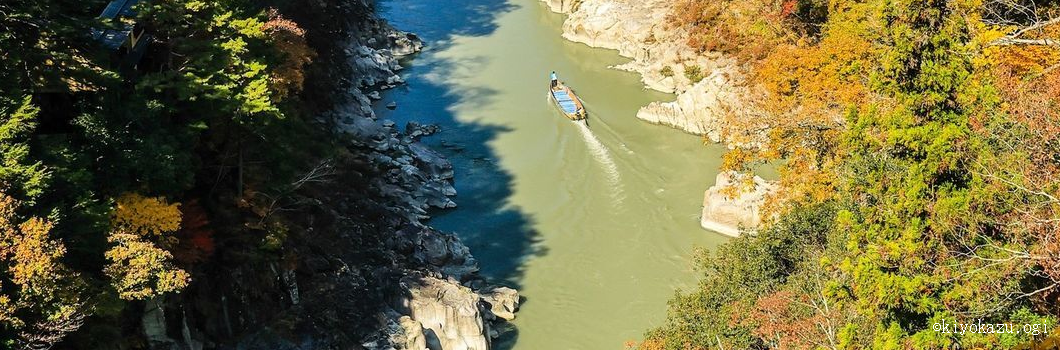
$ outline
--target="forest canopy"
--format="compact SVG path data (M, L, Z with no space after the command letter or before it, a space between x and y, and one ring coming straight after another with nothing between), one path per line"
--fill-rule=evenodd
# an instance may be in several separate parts
M221 250L238 258L227 262L274 261L283 258L268 243L285 234L281 217L266 210L284 199L293 178L336 152L324 126L317 126L302 99L307 66L317 56L307 42L305 29L284 14L291 6L285 2L231 0L209 1L152 0L146 1L61 0L0 2L0 301L0 348L48 348L66 339L81 346L135 346L141 341L124 335L122 327L152 300L181 291L211 269L209 257ZM292 12L313 10L311 5Z
M724 166L746 172L757 164L784 159L780 180L784 188L769 201L770 223L702 256L697 265L703 275L699 287L672 298L666 324L648 332L639 349L831 349L854 348L904 349L979 348L1006 349L1041 341L1045 334L979 333L951 334L931 329L934 323L957 322L1056 326L1060 293L1060 200L1060 2L1050 1L996 0L948 1L848 1L794 0L717 1L681 0L671 17L671 25L687 28L693 49L722 52L740 59L750 73L750 83L765 92L755 98L755 107L773 118L743 120L731 116L729 137L753 137L765 130L766 142L729 151Z

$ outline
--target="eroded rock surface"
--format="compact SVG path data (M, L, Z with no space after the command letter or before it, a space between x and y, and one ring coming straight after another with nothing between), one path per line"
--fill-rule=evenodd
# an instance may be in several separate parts
M630 62L613 68L639 73L645 85L651 89L678 94L677 100L672 102L656 102L642 108L637 114L638 118L653 123L671 126L696 135L704 135L716 142L722 142L723 118L724 113L742 114L747 107L741 102L748 94L740 67L735 60L716 53L698 53L687 45L687 33L670 25L666 19L674 4L673 0L542 0L554 11L569 14L563 26L563 38L592 46L617 50L623 56L631 58Z
M777 184L765 180L757 176L753 176L753 189L749 191L737 191L738 195L730 198L731 186L740 186L734 182L740 181L740 175L734 172L723 172L717 175L715 184L705 192L701 220L701 226L706 229L730 236L736 237L741 234L741 229L754 231L762 223L761 208L767 197L777 189Z
M490 348L489 328L479 304L481 296L470 289L459 284L429 276L410 276L402 279L401 284L405 291L399 302L399 311L408 315L423 326L427 347L432 350L486 350Z

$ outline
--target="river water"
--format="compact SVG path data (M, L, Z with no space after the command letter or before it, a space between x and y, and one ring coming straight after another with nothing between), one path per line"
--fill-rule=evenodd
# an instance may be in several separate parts
M584 349L622 349L624 341L640 339L644 331L664 320L667 301L677 289L693 287L696 279L690 260L694 247L714 247L726 239L697 225L703 192L712 183L720 163L721 146L704 146L700 138L666 127L647 124L635 118L636 110L651 101L673 99L670 95L645 90L637 75L606 68L625 61L614 52L565 41L559 36L563 15L551 13L539 0L380 0L379 10L395 27L421 35L428 48L405 63L407 85L386 92L377 104L379 115L403 125L409 120L440 125L443 131L424 140L454 162L459 208L435 213L430 223L439 230L456 232L478 258L484 274L495 281L517 287L526 299L511 329L506 329L497 348L528 350ZM564 119L545 98L549 73L554 70L583 97L590 115L587 126ZM381 107L392 102L399 104L394 112Z

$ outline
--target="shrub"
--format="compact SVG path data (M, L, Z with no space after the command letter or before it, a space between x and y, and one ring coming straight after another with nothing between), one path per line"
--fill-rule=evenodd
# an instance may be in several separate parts
M666 66L660 70L660 74L664 76L665 77L673 77L675 74L671 66Z
M693 84L699 82L705 78L703 74L702 68L697 65L689 65L684 67L684 73L685 77L689 79Z

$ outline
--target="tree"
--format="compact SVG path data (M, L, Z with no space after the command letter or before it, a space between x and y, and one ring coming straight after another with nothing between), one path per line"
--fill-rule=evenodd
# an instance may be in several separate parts
M0 156L2 160L0 167L0 191L18 195L30 201L41 193L45 188L48 171L41 162L33 160L30 156L29 138L36 126L36 119L39 109L32 104L30 97L24 97L19 101L7 101L0 95L0 115L4 116L0 124Z
M283 98L293 93L300 92L303 87L305 79L304 66L311 63L315 54L308 45L305 39L306 32L295 22L284 17L275 9L270 9L268 13L268 21L263 24L263 28L268 35L271 42L281 59L273 74L272 81L272 86L278 97Z
M1012 348L1033 340L1029 334L945 334L931 329L931 323L978 320L985 322L1055 324L1060 282L1057 254L1060 249L1060 102L1060 74L1054 73L1060 54L1052 44L1058 29L1058 3L1020 0L938 1L833 1L828 4L827 19L817 35L793 35L794 41L777 40L780 30L760 34L761 27L721 38L780 43L743 58L753 70L750 83L761 93L753 102L762 115L752 120L731 120L730 136L744 145L727 153L724 167L743 171L759 161L784 160L780 181L787 187L773 203L777 215L752 238L741 237L720 247L699 289L673 298L667 324L647 333L646 343L672 349L723 346L727 348ZM768 243L816 203L836 203L839 209L826 224L818 221L805 235L822 238L827 244ZM715 18L738 18L743 8L731 13L700 12ZM777 254L790 245L798 247L792 254ZM709 20L691 24L698 27L714 24ZM700 30L738 30L725 26ZM730 320L728 326L717 323L718 317ZM752 20L769 22L764 15Z
M141 300L171 292L178 291L186 287L191 275L174 265L172 253L158 246L171 246L176 244L175 239L169 235L180 228L181 214L178 208L179 204L170 204L162 198L143 197L137 194L125 194L118 198L117 205L112 222L112 230L107 240L115 245L104 254L110 263L104 271L111 277L113 286L118 292L121 298L131 300Z
M49 347L80 327L86 314L81 298L83 286L79 276L61 262L67 250L62 243L49 237L53 224L40 218L31 218L19 223L15 212L21 204L8 195L0 193L0 307L0 325L3 329L3 339L11 339L13 333L20 345L34 348Z

